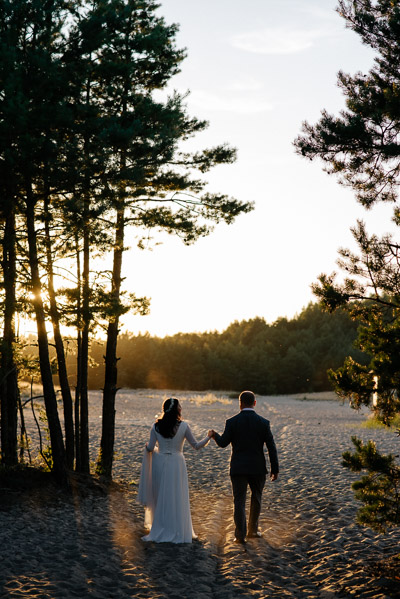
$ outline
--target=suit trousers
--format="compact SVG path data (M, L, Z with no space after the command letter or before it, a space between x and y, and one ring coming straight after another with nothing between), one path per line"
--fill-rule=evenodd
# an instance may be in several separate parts
M240 540L244 540L246 533L246 515L245 506L247 491L248 485L251 491L250 512L249 516L248 531L250 535L256 533L258 529L258 521L260 513L262 493L266 479L266 474L254 475L241 475L231 475L231 480L234 499L234 512L235 534L236 538Z

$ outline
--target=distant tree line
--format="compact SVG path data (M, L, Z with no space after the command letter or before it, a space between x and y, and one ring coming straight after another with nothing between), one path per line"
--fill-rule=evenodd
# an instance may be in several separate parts
M119 362L119 386L127 388L158 388L202 390L241 390L249 388L260 394L280 394L328 390L331 386L327 374L328 368L337 368L349 354L359 361L366 361L362 352L351 347L356 336L357 324L345 312L338 310L333 315L323 311L319 304L310 304L292 319L280 318L270 325L262 317L233 323L223 332L178 334L163 338L127 333L120 335L118 348ZM101 388L103 379L103 359L104 347L102 343L92 344L91 356L95 364L90 369L89 382L90 388Z

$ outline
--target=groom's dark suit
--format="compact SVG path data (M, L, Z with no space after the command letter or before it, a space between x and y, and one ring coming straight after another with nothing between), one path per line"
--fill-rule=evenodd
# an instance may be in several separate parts
M252 492L249 519L249 537L257 534L258 520L261 507L261 497L266 477L267 469L264 451L264 444L268 447L271 475L277 475L279 471L277 452L270 426L269 421L256 413L254 409L244 408L236 415L226 421L225 430L222 435L215 433L214 438L218 446L225 447L232 443L232 449L230 469L234 499L235 536L239 541L243 541L246 535L245 503L248 484Z

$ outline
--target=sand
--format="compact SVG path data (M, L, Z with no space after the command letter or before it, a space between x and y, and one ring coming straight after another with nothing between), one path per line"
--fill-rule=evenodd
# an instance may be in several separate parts
M172 392L138 391L119 391L117 405L115 479L121 481L121 490L105 495L74 496L73 500L23 501L0 508L0 598L87 598L99 599L156 598L226 599L235 598L371 598L400 597L400 585L373 575L368 565L399 552L400 530L395 528L383 536L355 523L357 505L350 484L358 477L341 467L341 453L351 447L350 437L355 434L366 440L372 438L384 452L398 452L399 439L393 431L361 429L366 413L358 413L327 396L301 402L302 397L258 397L258 412L270 419L280 459L281 473L276 483L267 482L260 522L263 538L249 540L245 548L233 543L232 500L228 472L230 449L218 449L213 442L197 453L188 444L185 449L189 478L193 525L199 539L190 544L179 545L143 543L143 508L135 502L144 444L163 400ZM222 393L174 393L182 399L183 415L199 440L210 427L222 432L225 419L237 412L237 402ZM101 393L92 393L90 397L92 460L98 451L101 417ZM34 424L27 414L28 430L35 441Z

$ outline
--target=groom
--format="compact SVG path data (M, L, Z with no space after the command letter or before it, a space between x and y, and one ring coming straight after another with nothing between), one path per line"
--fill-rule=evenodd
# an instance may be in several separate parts
M225 447L232 443L232 450L230 466L230 474L234 499L235 543L245 543L246 531L246 521L245 504L248 484L251 490L251 499L248 529L247 537L262 537L258 529L258 521L260 513L262 492L265 484L267 470L264 452L264 442L268 449L270 465L270 481L275 481L278 476L279 468L276 448L268 420L255 413L256 398L252 391L244 391L239 395L240 412L226 421L225 430L221 436L213 430L213 438L219 447Z

